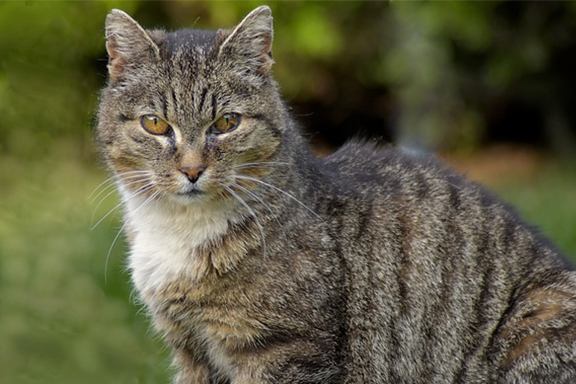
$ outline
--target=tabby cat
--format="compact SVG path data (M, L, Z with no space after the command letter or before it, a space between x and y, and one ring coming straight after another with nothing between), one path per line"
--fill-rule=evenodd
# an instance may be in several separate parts
M268 6L255 8L235 29L175 31L145 30L124 12L113 9L106 21L109 81L101 96L97 132L100 149L119 187L125 210L125 227L130 247L129 266L135 288L173 352L177 383L259 384L264 383L576 383L576 273L554 246L480 185L471 183L434 160L415 158L400 151L351 142L323 160L315 157L286 106L272 77L272 16Z

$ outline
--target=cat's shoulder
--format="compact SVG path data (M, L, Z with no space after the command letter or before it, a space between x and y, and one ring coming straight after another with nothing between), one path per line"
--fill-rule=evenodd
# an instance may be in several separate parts
M478 185L466 181L466 176L454 170L433 155L425 152L414 151L389 145L385 146L379 146L370 142L364 142L355 140L347 143L335 152L323 159L325 169L345 179L362 184L394 184L398 182L407 183L428 181L426 182L445 182L460 188L468 185L474 188Z

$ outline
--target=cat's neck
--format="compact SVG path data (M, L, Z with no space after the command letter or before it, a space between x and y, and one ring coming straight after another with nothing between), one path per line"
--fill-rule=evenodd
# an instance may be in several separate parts
M202 278L210 267L205 259L198 257L198 251L225 235L232 224L241 218L223 204L179 204L163 199L147 199L123 189L122 194L125 206L125 221L130 237L130 250L129 267L132 271L132 278L135 285L144 297L169 283L178 279L184 271L190 281L196 281Z

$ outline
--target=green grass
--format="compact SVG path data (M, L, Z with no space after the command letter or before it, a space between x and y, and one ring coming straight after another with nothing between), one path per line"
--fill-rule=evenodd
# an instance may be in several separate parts
M552 239L555 243L572 261L576 263L576 168L572 165L562 165L551 163L544 166L535 178L510 180L502 183L494 188L504 200L515 206L525 220L538 227L548 238Z
M133 300L128 275L124 270L125 244L120 240L111 252L105 279L106 257L120 224L118 215L113 215L91 232L91 225L116 204L116 196L112 195L100 206L92 219L95 206L88 203L88 197L95 187L106 178L105 173L96 167L90 151L72 141L60 140L60 144L52 147L42 159L0 156L1 199L0 206L0 382L5 383L82 384L133 383L168 383L170 378L168 353L156 335L151 331L145 314ZM543 232L553 238L563 250L576 256L576 176L573 171L557 166L550 166L536 180L512 181L495 188L509 201L514 203L528 220L541 226Z
M120 240L111 252L106 278L105 273L106 256L119 227L118 216L105 221L94 230L90 230L94 206L87 203L89 194L107 176L85 162L71 144L53 151L51 157L40 162L26 162L21 159L0 158L0 179L2 183L2 197L0 206L0 383L169 383L167 354L158 337L149 331L148 320L132 298L128 275L124 271L124 244ZM115 196L111 196L96 212L96 217L102 217L115 204Z

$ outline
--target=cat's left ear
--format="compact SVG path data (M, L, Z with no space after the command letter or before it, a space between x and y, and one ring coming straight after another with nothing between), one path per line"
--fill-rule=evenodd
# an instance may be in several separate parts
M106 47L109 57L108 67L110 76L112 80L117 80L121 78L126 67L135 62L150 59L160 59L160 51L158 46L152 39L148 32L141 27L137 22L124 12L114 8L108 15L106 19L105 29L106 33Z
M272 58L273 24L273 20L271 10L268 6L260 6L249 13L239 25L229 34L221 45L219 51L219 56L225 54L240 59L243 64L247 65L258 73L263 74L268 74L271 70L272 66L274 62Z

